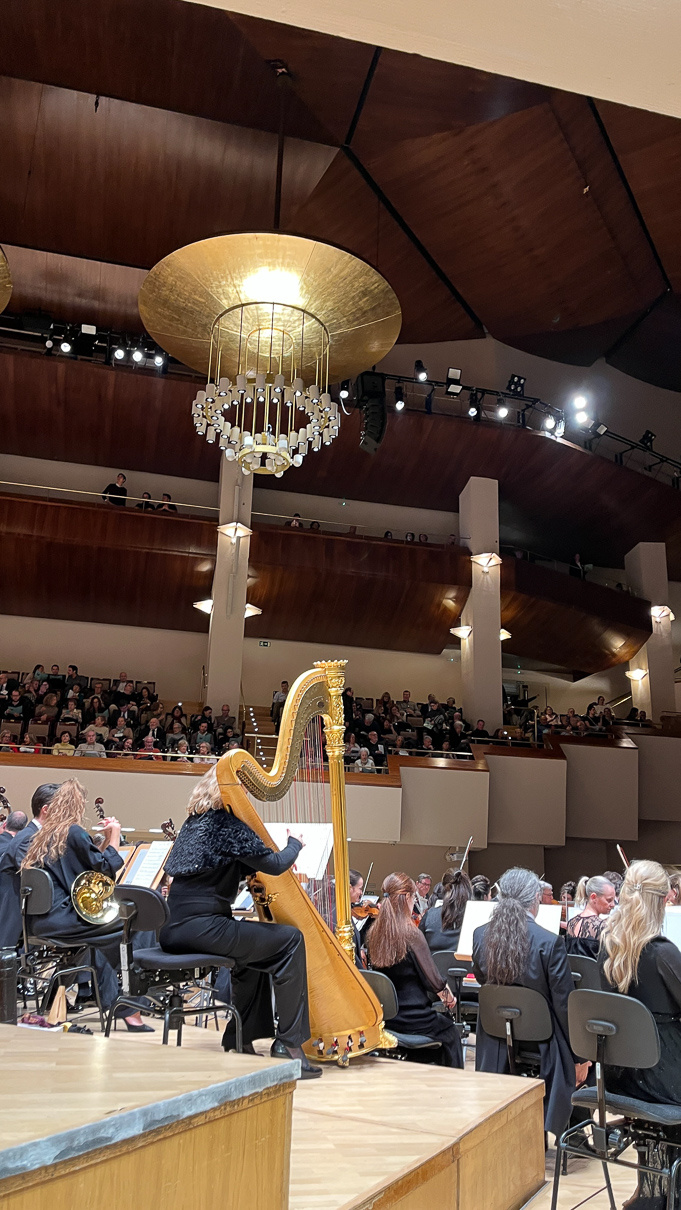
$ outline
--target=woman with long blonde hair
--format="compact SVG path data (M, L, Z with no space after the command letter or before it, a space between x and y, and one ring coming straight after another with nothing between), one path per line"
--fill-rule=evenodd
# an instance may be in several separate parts
M302 932L293 926L233 919L231 909L243 877L259 871L272 875L282 874L294 864L304 843L291 835L285 849L275 852L224 804L214 767L196 783L188 801L188 814L164 869L173 879L168 896L170 920L159 933L162 947L170 952L216 954L234 959L236 964L232 972L233 1000L242 1017L245 1048L254 1054L253 1041L275 1035L272 1056L299 1058L303 1080L321 1075L321 1068L310 1064L301 1047L310 1038L305 943ZM235 1025L230 1021L223 1037L223 1048L235 1049ZM271 986L278 1017L276 1035L273 1020Z
M124 863L118 851L120 844L120 824L115 817L103 820L104 848L98 849L83 825L87 800L85 788L76 778L70 778L60 785L52 797L39 830L31 841L21 865L21 870L37 867L48 871L53 884L53 904L49 912L29 917L33 936L62 941L74 945L91 945L104 959L97 962L102 1003L107 1008L118 994L118 984L114 973L120 962L120 925L106 927L88 923L79 916L71 902L71 888L76 876L87 870L97 871L113 878ZM151 1027L143 1025L137 1012L124 1018L129 1030L148 1031ZM102 939L108 931L114 934L110 942Z
M604 988L637 998L650 1010L656 1021L660 1043L660 1058L656 1067L644 1070L609 1068L606 1075L607 1091L653 1103L678 1105L681 1101L681 953L675 944L662 934L666 903L670 888L669 878L663 867L655 861L639 860L631 863L626 872L619 896L619 907L607 920L601 934L601 945L598 959ZM646 1210L666 1206L664 1183L660 1178L642 1172L635 1200L626 1205L645 1204ZM650 1144L647 1159L652 1168L667 1163L666 1145ZM681 1146L681 1129L677 1142Z
M398 1001L398 1015L385 1023L388 1031L392 1029L399 1033L424 1035L442 1043L439 1051L408 1050L406 1057L415 1061L427 1061L450 1067L463 1067L463 1055L459 1034L450 1015L435 1012L432 1001L436 994L448 1009L455 1007L455 1001L446 983L434 963L425 937L413 922L413 910L416 897L416 885L406 873L398 872L387 876L382 885L383 896L377 917L368 936L367 944L372 968L386 974L394 984Z

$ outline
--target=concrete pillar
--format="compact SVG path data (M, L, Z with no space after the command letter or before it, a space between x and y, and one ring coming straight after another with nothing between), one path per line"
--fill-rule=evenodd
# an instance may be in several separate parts
M223 703L231 705L231 712L238 717L241 695L241 679L244 633L244 613L247 595L248 562L250 540L248 536L234 538L218 532L217 551L212 592L213 603L208 644L206 701L218 715ZM223 455L221 462L219 488L219 525L238 522L250 529L252 503L253 477L243 475L236 461L229 462Z
M502 693L502 668L500 632L500 591L501 565L495 564L486 569L472 560L472 587L459 624L473 627L470 636L461 639L461 659L465 715L473 726L478 718L483 718L490 734L503 723ZM492 479L472 477L459 497L460 536L472 554L499 554L498 482Z
M631 681L633 706L644 710L653 721L658 722L662 711L675 710L674 662L671 631L671 615L669 608L666 550L664 543L640 543L625 556L625 567L629 586L636 595L650 601L653 613L652 622L653 630L650 638L629 664L630 671L640 670L647 674L641 679Z

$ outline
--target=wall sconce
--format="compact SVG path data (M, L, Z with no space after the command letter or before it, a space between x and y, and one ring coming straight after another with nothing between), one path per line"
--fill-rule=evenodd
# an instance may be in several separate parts
M244 616L246 619L253 616L261 615L263 610L251 604L246 603L245 607Z
M498 554L489 552L479 554L471 555L471 561L477 564L485 572L489 572L490 568L501 564L502 560Z
M194 602L193 607L209 615L212 613L213 605L213 599L205 599L205 600Z
M670 622L675 620L675 616L669 606L663 605L658 606L652 606L650 611L653 621L660 622L668 618Z
M253 531L241 522L232 522L217 526L217 531L222 534L231 538L232 542L236 542L237 538L241 538L251 536Z
M450 629L450 633L460 639L467 639L470 635L473 629L471 625L461 625Z
M643 680L648 674L646 670L642 669L633 669L624 673L631 681L639 682Z
M511 638L512 636L511 632L504 628L501 628L499 632L499 638L501 642Z

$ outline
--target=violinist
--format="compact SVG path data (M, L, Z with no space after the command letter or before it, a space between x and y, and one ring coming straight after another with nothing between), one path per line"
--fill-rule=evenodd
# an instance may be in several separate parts
M415 883L416 890L415 907L414 915L420 919L428 909L432 884L432 880L430 875L426 873L420 873Z
M372 923L377 916L379 910L376 905L368 903L362 904L364 881L359 871L352 869L349 872L351 912L356 965L361 968L367 968L365 942ZM358 920L366 922L361 929L357 924Z

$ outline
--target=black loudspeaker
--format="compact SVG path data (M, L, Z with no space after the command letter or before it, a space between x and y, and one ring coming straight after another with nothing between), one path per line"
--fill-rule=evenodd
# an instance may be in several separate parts
M364 412L364 425L360 440L360 448L368 453L375 454L384 437L387 424L387 407L385 385L385 375L374 371L367 371L358 376L356 383L356 403Z

